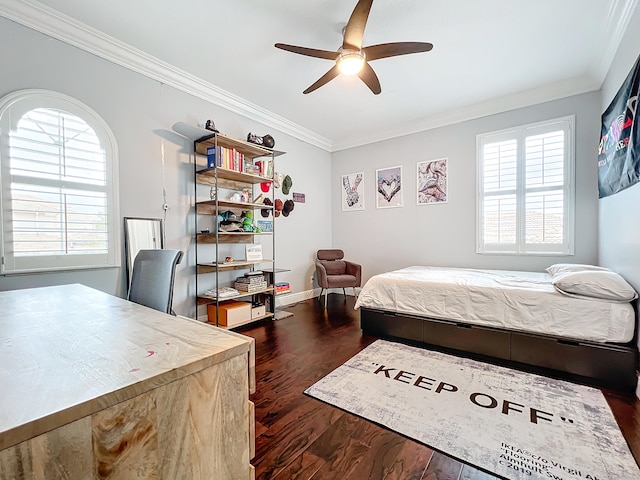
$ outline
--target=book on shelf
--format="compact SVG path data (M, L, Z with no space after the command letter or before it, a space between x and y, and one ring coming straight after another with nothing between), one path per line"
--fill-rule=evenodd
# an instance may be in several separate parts
M268 280L263 276L265 275L259 275L261 276L253 277L240 277L236 278L236 283L245 283L248 285L252 285L256 283L264 283Z
M260 168L256 165L246 162L245 161L245 166L244 171L249 174L256 175L260 175Z
M212 168L221 166L222 147L216 146L208 146L207 149L207 168Z
M234 149L231 149L220 146L209 146L207 149L207 167L210 168L219 167L240 172L244 172L245 157L242 153Z
M260 289L265 289L268 287L268 283L265 280L264 282L252 283L244 283L236 282L234 285L235 288L240 291L244 291Z
M250 284L248 285L266 283L266 279L265 279L264 275L256 275L258 276L243 277L239 277L236 279L236 283L239 284Z
M281 293L285 292L290 291L290 286L288 282L276 282L275 287L276 293Z
M240 283L236 282L234 286L238 291L243 292L249 292L249 293L266 289L268 285L266 281L261 283L255 283L251 284L247 283Z
M227 298L239 295L240 292L236 289L231 287L222 287L218 289L214 288L205 291L204 295L213 297L218 298Z
M271 159L264 158L255 162L255 164L259 170L259 174L264 177L269 178L273 178L273 170L272 163Z

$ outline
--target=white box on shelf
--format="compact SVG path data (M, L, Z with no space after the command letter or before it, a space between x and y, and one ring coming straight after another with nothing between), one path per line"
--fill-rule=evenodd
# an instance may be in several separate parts
M251 318L253 319L264 316L266 313L266 309L265 305L261 305L259 306L253 307L251 311Z

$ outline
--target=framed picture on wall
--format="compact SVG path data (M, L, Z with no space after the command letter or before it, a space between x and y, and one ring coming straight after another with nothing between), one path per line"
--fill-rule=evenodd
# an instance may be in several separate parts
M341 188L342 196L342 211L351 211L364 210L364 175L363 171L358 173L348 174L342 176L342 184Z
M376 208L391 208L403 206L402 193L402 166L395 166L376 170L376 186L377 190L376 197Z
M417 205L426 205L440 203L446 203L448 200L448 165L447 158L418 162L417 165Z

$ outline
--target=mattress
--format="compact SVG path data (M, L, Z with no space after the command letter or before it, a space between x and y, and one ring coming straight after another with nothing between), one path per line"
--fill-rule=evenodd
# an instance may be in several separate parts
M406 268L373 276L364 285L355 305L356 309L362 307L511 330L549 335L565 338L598 342L626 343L633 339L635 327L635 313L631 304L609 302L597 299L568 297L556 291L552 284L552 278L548 273L413 266Z

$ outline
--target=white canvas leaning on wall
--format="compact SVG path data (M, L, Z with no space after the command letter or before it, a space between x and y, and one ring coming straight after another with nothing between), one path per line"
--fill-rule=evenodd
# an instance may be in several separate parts
M426 205L438 203L448 203L448 162L446 157L441 159L419 162L417 164L417 205Z
M376 201L376 208L391 208L403 206L402 193L402 166L396 166L383 169L376 169L377 188Z
M351 211L364 210L364 172L358 172L360 173L347 174L342 176L342 186L341 190L342 194L341 196L342 200L342 211Z

